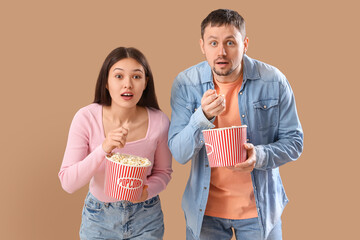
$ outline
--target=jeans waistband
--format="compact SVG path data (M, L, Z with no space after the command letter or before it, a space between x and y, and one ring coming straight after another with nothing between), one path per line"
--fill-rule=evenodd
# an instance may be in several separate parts
M151 204L157 201L159 201L159 195L156 196L152 198L148 199L143 202L135 203L131 203L133 202L123 200L115 202L104 202L100 201L94 196L89 192L88 195L88 197L92 198L92 199L100 204L102 204L107 207L110 205L120 207L125 207L132 206L145 203L146 204Z

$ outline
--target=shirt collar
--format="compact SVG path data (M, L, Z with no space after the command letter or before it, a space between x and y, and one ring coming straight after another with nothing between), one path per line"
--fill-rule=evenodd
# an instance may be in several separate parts
M213 82L213 76L211 68L207 61L204 61L202 65L203 69L201 69L201 81L202 83Z
M261 76L260 75L259 70L256 64L255 65L255 61L246 55L244 55L243 60L243 71L244 79L254 79L252 80L260 79Z

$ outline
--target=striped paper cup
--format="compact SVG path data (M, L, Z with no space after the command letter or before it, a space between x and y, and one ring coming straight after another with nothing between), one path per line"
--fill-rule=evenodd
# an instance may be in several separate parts
M120 163L111 159L111 156L106 156L105 179L105 194L111 197L115 198L119 200L134 201L138 200L141 196L145 179L146 179L147 169L149 166L144 167L142 166L133 166Z
M246 134L247 128L246 124L241 126L236 126L225 128L220 128L205 130L202 131L204 137L206 149L210 166L211 167L218 167L233 166L238 163L244 162L247 157L246 149L244 147L244 143L246 143Z

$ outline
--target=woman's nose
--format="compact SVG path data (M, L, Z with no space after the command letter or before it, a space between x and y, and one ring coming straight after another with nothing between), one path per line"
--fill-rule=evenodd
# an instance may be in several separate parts
M124 80L124 87L128 89L131 89L132 87L132 82L131 77L126 77Z

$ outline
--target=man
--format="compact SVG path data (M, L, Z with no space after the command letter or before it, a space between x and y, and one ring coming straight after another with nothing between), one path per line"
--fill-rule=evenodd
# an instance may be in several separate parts
M171 98L172 115L168 143L175 160L184 165L191 160L191 173L183 196L182 207L185 213L187 229L187 239L231 239L234 230L237 239L245 240L264 239L282 239L281 214L288 201L281 180L278 167L299 157L303 147L303 132L297 114L293 92L284 75L276 68L246 56L249 41L246 36L244 19L235 11L224 9L212 11L201 23L200 47L207 60L196 65L180 73L176 78L173 84ZM235 125L247 125L247 142L246 146L248 159L244 162L231 167L210 168L204 144L202 130L218 127L227 127Z

